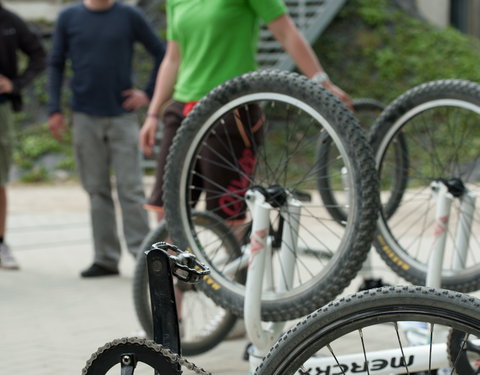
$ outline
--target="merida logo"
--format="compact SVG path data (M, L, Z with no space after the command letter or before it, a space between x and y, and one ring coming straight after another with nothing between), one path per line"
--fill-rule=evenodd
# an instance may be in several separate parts
M334 365L311 367L303 367L297 371L302 375L331 375L354 374L358 373L361 374L373 373L376 371L386 370L410 367L414 364L414 355L409 355L407 363L404 357L399 358L395 357L390 358L390 360L386 359L377 359L369 360L366 364L365 362L359 363L355 362L347 363L341 363Z

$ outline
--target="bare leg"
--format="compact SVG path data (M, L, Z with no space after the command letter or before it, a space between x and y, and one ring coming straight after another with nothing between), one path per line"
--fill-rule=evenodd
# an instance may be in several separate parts
M233 232L233 233L241 245L243 243L247 228L246 223L246 219L238 219L234 220L227 220L226 222Z
M161 222L165 217L165 214L163 210L158 210L160 211L156 211L156 216L157 222Z
M0 264L1 268L10 269L15 270L20 268L16 260L13 256L10 249L5 242L4 238L0 245ZM5 237L6 227L7 201L6 186L2 186L0 189L0 237Z

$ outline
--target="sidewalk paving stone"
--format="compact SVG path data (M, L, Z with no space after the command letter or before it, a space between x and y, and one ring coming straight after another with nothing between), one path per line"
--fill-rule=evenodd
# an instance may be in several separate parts
M90 264L92 256L87 198L78 184L49 185L12 185L9 190L8 240L21 266L21 271L0 270L0 352L1 374L30 375L79 374L90 356L98 347L116 338L138 335L141 331L134 309L131 286L134 263L133 257L124 252L120 266L121 276L89 280L81 279L78 273ZM246 374L249 364L241 359L246 342L244 338L230 341L203 355L189 359L215 374Z
M134 310L132 294L133 257L124 252L120 265L120 276L86 280L79 277L79 272L91 263L92 255L87 197L78 184L66 183L49 185L12 185L9 190L9 209L7 238L21 266L21 271L0 270L0 352L1 374L30 375L79 374L90 356L97 348L114 339L127 336L136 336L142 331ZM248 373L249 364L241 358L247 343L246 337L223 342L216 348L204 354L187 359L216 375L239 375ZM400 284L400 280L374 255L374 272L393 284ZM354 292L362 280L358 276L344 294ZM145 185L149 188L150 178Z

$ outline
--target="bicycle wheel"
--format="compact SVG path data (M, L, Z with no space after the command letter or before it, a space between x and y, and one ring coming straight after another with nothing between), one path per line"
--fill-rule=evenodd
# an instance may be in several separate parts
M245 287L234 280L233 275L248 265L248 255L229 260L228 269L215 266L216 253L206 254L200 247L192 221L193 206L198 210L213 210L227 221L242 221L244 233L251 226L251 214L245 210L244 194L251 187L266 191L271 188L276 196L293 197L302 211L295 219L287 217L284 201L272 208L270 216L272 261L269 267L272 285L277 285L284 269L294 267L294 286L283 292L273 289L262 292L262 320L281 321L303 316L333 298L347 286L362 264L370 247L378 208L377 178L370 149L354 117L338 100L317 84L297 74L277 71L262 71L244 75L229 81L215 89L200 102L186 119L177 133L170 151L165 174L164 196L166 215L169 223L176 223L168 229L176 243L193 251L201 261L210 267L211 273L203 287L206 293L221 305L239 315L243 315ZM348 171L348 181L351 191L346 226L339 226L330 216L319 196L316 186L315 144L321 132L329 133ZM278 249L282 244L282 230L287 220L299 224L298 239L291 250L294 256L294 263L282 264ZM239 178L226 185L216 180L232 172ZM250 246L242 246L246 255Z
M390 104L375 123L369 136L374 152L380 180L382 209L378 222L375 246L383 259L400 276L417 285L425 285L430 255L444 230L446 235L444 263L441 278L443 288L466 292L480 289L480 224L480 211L475 209L475 197L480 190L480 147L480 86L474 83L460 80L443 80L426 83L408 91ZM450 215L442 218L444 229L435 224L436 210L451 201ZM409 163L399 164L396 149L400 134L405 145L404 155L408 155ZM443 188L448 191L447 197L440 194Z
M327 177L332 175L332 171L336 169L342 177L347 171L343 169L343 163L335 147L331 147L332 139L324 132L319 138L316 151L316 158L318 165L319 176L317 184L320 195L324 203L326 208L332 217L340 223L344 222L347 216L344 207L348 202L348 188L342 194L332 188L330 179ZM356 118L363 129L367 130L369 126L373 124L376 118L378 117L385 107L382 103L376 100L367 98L362 98L353 100L353 106Z
M366 130L370 127L385 108L385 104L373 98L358 98L353 100L353 107L355 116L358 120L361 127Z
M451 330L448 339L448 355L451 363L457 374L466 375L474 375L479 373L480 367L480 336L465 335L464 331Z
M211 349L224 340L236 323L236 316L218 306L195 286L183 283L178 283L177 288L183 291L182 308L182 318L181 341L183 355L195 355L203 353ZM165 222L161 222L156 228L151 231L142 244L142 251L137 258L133 280L133 296L136 313L140 323L148 338L153 338L153 325L150 302L148 275L144 251L151 249L152 244L167 240L168 232ZM238 256L241 250L231 232L212 214L208 212L194 213L193 221L202 240L202 245L217 251L221 250Z
M437 366L451 366L447 360L444 330L448 327L477 337L480 333L480 300L460 293L439 289L414 286L404 287L387 287L363 292L335 301L320 309L306 318L282 336L274 346L256 371L256 375L287 375L297 373L310 374L391 374L410 373L422 371L429 373ZM402 325L413 326L415 322L427 326L424 344L418 342L418 331L402 329Z

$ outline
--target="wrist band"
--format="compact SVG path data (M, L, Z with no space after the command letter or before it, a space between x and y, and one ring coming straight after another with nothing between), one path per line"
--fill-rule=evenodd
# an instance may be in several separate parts
M158 119L159 119L160 116L156 114L152 113L147 113L147 117L152 117Z
M323 72L318 72L312 76L311 80L319 84L323 84L324 82L329 80L329 77L327 73Z

